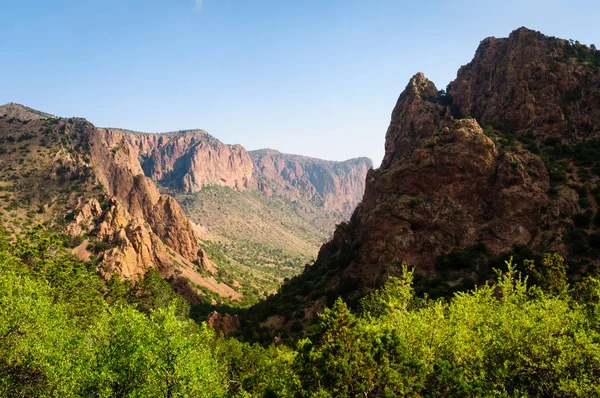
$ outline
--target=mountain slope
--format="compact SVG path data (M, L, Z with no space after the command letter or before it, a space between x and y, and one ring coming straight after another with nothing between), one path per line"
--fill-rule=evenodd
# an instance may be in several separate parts
M4 115L9 118L13 118L21 120L25 120L29 121L50 118L55 118L55 116L15 103L9 103L4 105L0 106L0 115Z
M13 232L25 230L40 222L53 224L52 228L70 233L75 252L82 259L95 262L100 273L108 278L114 273L126 278L135 278L150 268L156 268L181 293L193 302L200 302L200 295L213 302L237 300L252 303L277 289L284 279L297 274L305 264L314 259L321 244L328 239L336 224L347 216L362 194L362 185L370 160L361 159L344 162L329 162L287 154L286 169L307 170L306 175L329 182L317 186L296 187L293 180L272 179L258 169L248 152L240 145L225 145L201 129L158 134L150 134L110 128L97 128L81 118L57 118L19 105L9 104L0 108L5 113L0 128L0 152L6 154L0 165L6 172L13 172L1 187L10 203L4 223L8 225L13 217L20 217L24 222L13 226ZM338 194L337 208L327 208L326 203L334 203ZM36 192L32 197L27 191L31 189ZM184 204L185 215L178 201Z
M216 262L226 279L243 280L242 284L253 297L264 297L266 292L274 292L285 278L292 277L302 270L304 265L314 260L321 244L329 238L337 223L347 219L362 196L366 171L373 165L369 159L354 159L343 162L333 162L301 156L284 154L271 150L254 151L249 153L240 145L226 145L202 131L185 131L176 133L156 134L130 133L129 138L139 150L138 156L146 175L154 179L162 191L176 198L189 218L200 226L203 232L202 246L219 258Z
M42 223L51 228L69 233L76 254L83 259L93 261L100 273L109 278L114 273L126 278L135 278L150 268L155 268L181 292L194 302L199 302L200 286L226 297L242 296L230 287L215 280L212 276L201 274L214 268L199 245L197 233L173 198L160 194L150 179L144 176L136 154L121 133L98 129L83 119L50 118L30 120L21 120L3 115L0 119L0 165L4 206L2 222L9 232L29 231L35 224Z
M305 308L305 317L309 317L339 295L352 300L382 285L389 275L398 274L401 262L416 266L416 289L435 295L443 295L484 282L493 276L492 268L504 265L502 260L511 254L521 258L534 258L545 251L555 251L566 257L571 277L575 278L598 268L600 254L600 219L598 215L600 162L600 53L594 49L520 28L505 39L490 38L482 41L471 63L461 68L446 92L440 91L420 72L412 78L396 104L386 136L385 155L381 168L368 173L364 198L348 222L338 226L332 240L323 246L314 265L284 287L278 296L257 308L262 315L288 313L278 324L292 322L288 312L298 306Z

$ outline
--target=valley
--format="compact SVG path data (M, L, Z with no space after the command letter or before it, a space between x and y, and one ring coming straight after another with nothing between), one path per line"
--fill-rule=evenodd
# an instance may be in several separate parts
M7 219L16 218L17 223L5 224L9 233L25 232L40 223L70 234L75 252L82 260L96 262L105 276L115 272L123 277L135 279L145 269L153 267L196 302L203 300L215 304L247 306L277 291L284 279L293 277L315 258L319 247L329 238L336 224L348 216L361 197L366 173L372 164L368 158L343 162L332 162L269 151L280 158L268 176L264 171L266 160L260 156L261 170L244 147L225 145L201 129L161 134L147 134L118 129L97 129L83 119L56 118L20 105L8 104L0 108L6 126L2 130L2 151L7 154L0 164L6 176L3 187ZM27 195L31 189L38 195Z
M596 48L522 27L501 38L487 37L480 42L471 61L459 68L454 79L442 90L421 71L411 76L392 109L379 169L365 156L336 162L269 149L248 151L240 144L226 144L202 129L155 133L98 127L83 118L55 116L14 102L0 107L0 397L600 397L600 53Z

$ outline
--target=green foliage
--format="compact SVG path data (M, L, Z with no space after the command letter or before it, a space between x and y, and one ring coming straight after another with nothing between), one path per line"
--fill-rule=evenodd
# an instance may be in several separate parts
M401 278L390 277L384 286L361 300L361 311L369 317L380 317L394 312L403 311L407 311L414 298L415 294L413 287L414 270L410 270L406 265L403 264Z
M298 377L292 367L297 353L286 346L276 346L272 344L266 348L256 344L244 344L232 338L218 340L215 354L226 366L230 383L229 393L233 396L280 397L296 397L300 388Z
M365 312L361 317L355 318L340 301L330 310L326 310L321 319L319 333L300 343L296 365L307 396L461 396L598 396L600 390L596 381L600 375L600 331L598 327L598 282L593 283L586 288L585 305L573 303L570 298L544 294L538 287L529 288L509 262L506 273L500 274L497 286L485 286L469 293L459 293L449 303L442 301L420 301L411 296L410 273L401 279L391 280L382 290L364 300L364 307L379 309ZM550 268L560 264L559 257L549 256L547 260Z
M342 300L337 299L332 309L327 309L319 316L321 332L309 339L301 340L298 345L298 356L296 364L304 392L308 394L317 394L342 397L355 396L364 391L368 392L374 388L375 362L369 354L370 348L366 340L362 338L363 329L358 327L357 320Z
M525 263L528 268L529 273L534 280L537 286L541 287L546 292L557 295L565 295L567 292L568 285L566 269L568 268L564 262L564 258L557 253L546 253L543 258L541 266L536 267L533 261L526 261Z
M185 308L180 305L182 301L156 273L142 278L135 284L122 283L113 278L106 285L83 263L75 259L67 249L68 243L64 236L44 232L39 229L9 244L0 233L0 395L26 397L164 397L223 396L227 387L224 368L213 355L214 332L185 318Z
M155 269L149 269L129 290L127 294L127 302L133 305L139 311L149 315L152 310L163 309L173 307L179 319L185 319L189 316L190 308L189 303L175 293L170 286L160 275Z
M223 369L212 357L207 342L213 339L212 333L204 325L201 329L194 323L190 321L183 322L177 319L176 308L172 306L168 308L152 311L149 318L131 308L115 308L105 314L97 323L90 333L94 349L94 361L90 367L89 382L85 390L85 396L185 397L190 396L220 396L219 392L224 389Z
M570 40L564 42L563 46L565 59L574 59L577 63L590 65L597 70L600 69L600 50L599 52L593 44L589 47L584 45L577 41Z
M590 277L571 287L567 284L565 260L557 254L547 254L539 261L526 262L524 268L532 281L522 278L510 260L505 265L506 272L497 271L497 282L439 300L415 297L414 272L404 265L398 278L391 277L382 288L361 299L355 314L340 297L319 316L318 323L307 330L307 336L293 348L272 344L267 347L218 336L204 324L198 324L186 318L188 309L155 271L132 283L115 277L102 282L87 265L71 257L66 237L37 230L10 243L0 230L0 395L24 397L210 397L229 396L262 397L531 396L587 397L600 395L600 280ZM586 238L591 247L599 239L594 232ZM472 259L464 253L452 259ZM333 271L325 265L313 271Z

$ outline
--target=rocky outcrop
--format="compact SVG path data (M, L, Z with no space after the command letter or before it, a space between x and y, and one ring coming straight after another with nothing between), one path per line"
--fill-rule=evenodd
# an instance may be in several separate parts
M508 38L486 38L481 42L472 61L459 69L456 80L448 86L448 92L461 115L475 117L482 125L495 121L509 121L515 131L530 131L538 136L548 137L552 136L568 141L573 141L600 136L600 76L597 71L600 66L600 52L577 43L546 36L537 31L521 28L511 33Z
M455 279L444 281L455 285L466 276L483 282L492 272L483 265L489 258L521 248L537 253L556 251L569 259L593 252L594 248L585 249L587 236L599 228L583 221L578 228L569 216L597 217L597 199L586 194L597 180L592 169L595 159L590 159L596 144L587 140L600 137L600 53L596 50L521 28L505 39L488 38L482 41L473 61L459 70L457 79L448 86L448 92L439 91L421 72L412 78L396 104L386 136L385 155L381 168L368 172L364 197L348 223L342 223L337 229L332 240L323 246L315 264L307 269L300 281L304 284L317 283L311 279L328 275L327 290L351 296L363 294L380 286L390 274L399 273L399 263L416 265L417 274L449 278L449 272L438 268L438 259L454 250L468 250L476 247L487 256L476 267L453 270ZM566 238L576 227L581 246L573 248ZM562 153L587 155L586 161ZM562 176L548 173L562 167ZM590 265L597 263L593 256L586 259ZM588 211L581 208L588 202Z
M108 129L109 132L122 134L128 142L131 150L139 160L145 175L162 184L176 190L186 192L195 192L208 185L228 186L238 190L242 190L254 187L255 183L252 178L253 165L247 151L241 145L227 145L222 143L202 130L193 130L159 134L151 134L130 132L122 130Z
M102 253L99 269L104 276L108 277L115 272L125 278L134 278L145 273L148 268L156 268L163 276L170 276L173 272L174 267L167 248L159 238L141 219L131 216L118 200L112 199L108 210L103 216L98 227L97 238L113 247Z
M439 93L435 85L421 73L417 73L410 80L408 85L400 96L392 113L391 122L386 134L385 147L385 155L380 169L386 169L396 160L408 155L423 143L423 140L441 131L442 127L448 127L451 119L448 108L441 105L438 100Z
M190 261L198 260L201 250L198 244L198 237L192 226L183 213L177 202L169 196L160 194L151 179L143 175L143 170L140 163L137 148L131 145L128 137L117 131L102 129L93 129L89 131L91 163L101 184L105 187L109 196L114 198L122 207L132 220L138 220L135 230L140 230L140 226L152 233L169 248L182 257ZM154 265L158 269L168 273L168 268L165 263L166 256L160 254L153 248L143 250L149 253L154 251L154 256L138 257L145 266ZM152 239L144 239L145 243L153 243Z
M274 193L288 197L293 200L307 200L328 211L338 214L340 219L347 219L361 199L364 191L365 177L367 172L372 166L372 161L367 158L358 158L340 162L327 161L303 156L286 154L273 150L266 149L249 152L255 164L259 190L269 195Z
M240 329L241 325L239 318L237 315L222 314L216 311L214 311L208 315L206 320L207 324L218 332L222 332L225 336L229 335L239 329Z
M39 209L38 213L52 219L58 217L69 221L65 231L73 238L73 242L82 242L74 252L86 260L93 254L101 274L109 278L114 272L125 278L136 278L150 268L155 268L166 278L172 277L176 271L196 272L199 268L209 273L215 271L214 266L200 248L196 228L187 219L176 201L169 196L160 194L151 179L143 175L136 148L132 146L124 135L118 132L96 128L85 120L76 118L68 119L37 120L30 123L15 122L3 117L2 134L27 140L28 147L40 143L47 153L41 150L28 152L31 160L27 162L35 166L23 175L23 186L38 186L37 191L27 194L29 203ZM18 159L6 158L7 167L12 169L11 162ZM57 208L55 203L64 204Z
M361 281L364 287L376 288L388 272L394 272L400 262L416 265L420 271L435 273L434 263L438 256L455 248L465 248L483 243L489 252L497 255L514 247L528 245L538 250L549 248L563 230L553 226L555 220L544 220L541 215L542 209L552 206L547 193L549 186L548 172L539 158L526 151L501 153L491 139L484 135L475 118L455 121L452 127L416 149L385 171L374 172L369 175L364 199L354 216L353 224L344 226L330 243L322 249L321 256L340 256L344 250L356 250L356 260L349 264L345 274ZM554 249L565 250L559 243Z

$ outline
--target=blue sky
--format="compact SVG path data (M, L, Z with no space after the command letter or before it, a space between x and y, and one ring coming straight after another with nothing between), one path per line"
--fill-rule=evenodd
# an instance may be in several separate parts
M155 132L201 127L227 144L239 143L250 149L269 147L286 152L337 160L368 155L378 165L383 155L384 139L393 106L412 75L421 70L442 89L455 77L457 68L470 61L480 40L488 36L505 37L513 30L523 25L550 35L600 45L599 1L428 1L412 2L377 0L31 0L2 0L0 32L0 103L17 102L61 116L82 116L99 126Z

